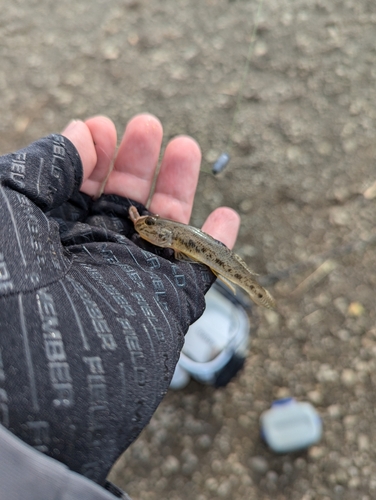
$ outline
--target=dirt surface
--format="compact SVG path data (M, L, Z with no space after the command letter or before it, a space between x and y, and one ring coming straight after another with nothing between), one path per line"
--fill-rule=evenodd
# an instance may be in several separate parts
M168 394L147 429L117 464L111 477L136 500L196 500L223 499L288 500L344 499L369 500L376 498L375 404L376 400L375 249L368 245L363 251L334 257L320 280L303 282L319 265L293 275L269 288L278 300L278 314L259 311L260 327L252 340L252 350L243 373L225 389L215 390L192 382L184 391ZM375 159L376 155L376 3L372 0L264 0L254 52L233 134L232 163L220 178L202 172L192 222L199 226L210 211L223 203L239 210L243 221L236 249L258 273L273 273L345 243L369 239L374 233L375 199L366 199L362 193L376 181ZM226 148L258 3L240 0L99 0L87 2L39 0L7 2L1 1L1 43L0 98L1 102L0 151L6 153L52 131L58 131L72 118L83 118L95 114L106 114L114 120L120 135L129 117L144 110L157 114L165 127L166 140L177 134L192 134L203 149L203 171ZM289 395L313 403L324 420L324 439L305 453L276 456L260 441L258 417L275 398Z

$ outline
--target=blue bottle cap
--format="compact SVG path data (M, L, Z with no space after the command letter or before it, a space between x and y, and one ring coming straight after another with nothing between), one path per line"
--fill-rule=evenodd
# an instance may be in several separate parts
M213 174L217 174L221 172L225 169L229 162L230 161L230 157L228 153L222 153L214 163L212 169Z

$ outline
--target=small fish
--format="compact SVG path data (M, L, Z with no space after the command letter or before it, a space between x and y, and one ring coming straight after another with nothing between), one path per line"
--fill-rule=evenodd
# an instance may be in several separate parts
M207 265L217 277L223 281L235 292L231 282L244 289L256 304L269 308L275 308L275 301L268 291L258 284L255 278L256 274L251 271L240 257L209 235L194 227L171 220L162 218L157 215L140 216L136 208L132 205L129 209L129 216L134 224L135 229L143 239L157 246L165 248L173 248L177 260L194 261Z

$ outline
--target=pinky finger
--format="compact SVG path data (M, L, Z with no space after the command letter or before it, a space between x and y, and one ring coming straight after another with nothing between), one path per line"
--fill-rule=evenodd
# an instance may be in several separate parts
M213 211L208 217L203 225L202 230L223 243L228 247L232 249L235 244L240 226L240 217L237 212L230 208L226 207L220 207Z

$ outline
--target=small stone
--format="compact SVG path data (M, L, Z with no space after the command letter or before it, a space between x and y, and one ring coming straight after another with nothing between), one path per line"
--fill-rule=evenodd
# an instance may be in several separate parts
M337 381L339 377L338 373L327 364L322 364L320 367L316 376L318 381L321 382L333 382Z
M358 447L359 451L368 451L369 449L369 438L365 435L363 434L359 434L358 437L357 442L358 440Z
M250 462L252 469L256 472L260 474L265 474L268 470L269 468L267 460L264 457L260 456L256 456L251 458Z
M318 446L314 446L310 448L308 452L309 457L313 459L314 460L318 460L324 456L325 456L326 452L325 448L323 447Z
M341 207L333 207L330 211L329 217L332 224L340 226L345 226L349 224L350 220L349 215L346 210Z
M319 143L316 148L319 154L323 156L327 156L331 154L332 150L332 146L329 142L325 141L323 141Z
M184 49L184 51L183 56L186 61L190 61L191 60L198 55L199 51L197 47L195 46L189 46Z
M351 387L356 383L357 379L356 374L353 370L349 369L344 369L341 374L341 382L347 387Z
M340 329L337 334L338 338L344 342L350 341L351 335L349 331L345 329Z
M306 460L304 458L300 457L296 459L294 463L295 467L299 470L302 470L306 468L307 464Z
M184 458L184 462L182 466L182 472L187 475L191 475L193 473L197 466L199 461L197 456L191 453L187 453L183 458Z
M308 396L310 400L311 401L316 404L320 404L322 401L322 393L320 392L321 391L316 390L308 392Z
M112 43L110 41L106 41L103 45L101 51L104 58L104 59L109 60L117 60L120 55L120 49Z
M205 159L208 163L212 164L218 157L219 154L218 151L211 149L205 153Z
M252 422L250 418L246 415L240 415L238 418L239 425L243 428L246 429L250 428L252 426Z
M259 41L255 44L254 53L255 57L260 57L264 56L268 53L268 49L267 44L263 41Z
M335 475L336 479L339 484L346 485L348 481L348 477L345 471L341 469L337 471Z
M347 415L344 419L343 421L345 426L349 429L353 429L355 426L357 421L357 417L354 415Z
M278 474L274 471L268 471L266 475L266 479L267 487L270 491L275 491L276 489L278 478Z
M247 244L242 246L239 252L240 256L244 258L248 258L253 257L257 255L258 251L255 247L249 244Z
M253 204L252 200L248 199L245 199L241 201L239 205L239 208L242 213L247 213L252 209L253 205Z
M276 394L277 398L277 399L281 399L286 398L291 396L291 393L289 388L285 387L281 387L279 388L278 389Z
M166 458L161 467L162 471L164 475L170 475L175 473L179 471L180 465L180 463L178 459L172 455L171 455Z
M370 200L375 198L376 196L376 182L375 182L363 192L363 196L367 199Z
M342 314L346 314L348 308L348 304L347 300L343 297L337 297L333 302L335 306Z
M357 148L358 145L357 144L356 140L352 138L348 139L347 139L342 142L342 145L344 152L348 154L354 152Z
M205 488L212 492L216 492L216 491L218 487L218 482L215 478L211 477L205 480Z
M30 118L26 116L20 116L15 120L14 127L15 131L19 133L24 133L27 128L30 122Z
M206 434L202 435L197 439L197 446L201 449L205 450L210 448L212 444L212 440L210 436Z
M291 462L284 462L283 465L283 472L288 475L292 474L294 470L294 468Z
M223 462L220 460L214 460L211 465L213 472L217 474L222 471L223 467Z
M272 310L265 310L264 312L264 316L266 319L270 327L277 328L279 325L280 315L276 312Z
M231 482L228 480L226 480L220 484L217 490L217 492L218 496L222 498L226 498L230 496L231 492Z
M328 413L331 418L336 419L340 418L342 414L342 411L340 405L336 404L332 404L334 405L330 405L327 409Z
M127 39L128 43L132 46L136 46L138 43L140 39L138 34L136 33L130 33Z
M297 161L301 156L301 149L297 146L289 146L286 151L287 159L290 161Z
M357 301L350 303L349 307L348 308L348 315L354 317L358 317L364 314L365 310L363 306L360 302L355 302Z
M351 192L348 186L341 186L333 189L333 193L334 197L338 202L343 203L351 196Z
M360 478L358 477L352 477L348 483L349 488L354 489L358 488L358 487L360 484Z

